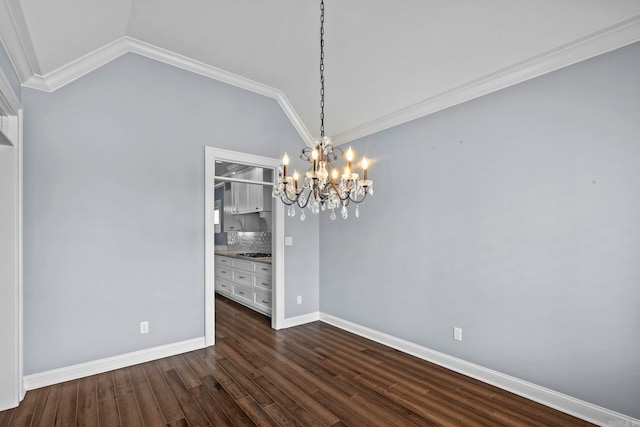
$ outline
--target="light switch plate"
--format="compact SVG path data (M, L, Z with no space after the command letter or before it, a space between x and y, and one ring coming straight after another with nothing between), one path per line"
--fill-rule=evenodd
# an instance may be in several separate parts
M285 246L292 246L293 244L293 238L290 236L286 236L285 239Z

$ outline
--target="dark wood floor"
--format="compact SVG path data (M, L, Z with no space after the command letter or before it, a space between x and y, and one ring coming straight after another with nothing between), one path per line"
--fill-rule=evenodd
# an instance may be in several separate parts
M238 426L262 425L337 426L443 425L448 426L510 425L525 426L567 426L590 425L583 421L504 391L319 322L281 331L271 331L268 319L219 296L216 302L216 346L98 375L30 391L18 408L0 413L0 426Z

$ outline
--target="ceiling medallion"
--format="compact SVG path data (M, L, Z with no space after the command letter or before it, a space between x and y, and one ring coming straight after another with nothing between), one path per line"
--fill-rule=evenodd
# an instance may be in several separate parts
M300 218L303 222L305 218L304 208L308 207L313 214L317 214L321 211L331 210L330 217L332 221L336 219L335 209L339 209L343 218L348 219L348 206L352 203L356 204L355 216L359 217L358 204L365 200L367 195L373 195L373 181L367 179L368 160L364 157L360 164L362 171L362 179L353 170L354 153L350 146L345 154L341 148L333 146L330 138L325 136L324 125L324 15L325 9L323 0L320 4L321 15L320 20L320 83L321 89L320 138L315 140L313 147L305 147L302 151L300 158L310 163L310 167L304 175L301 183L299 173L295 170L291 177L288 173L289 158L286 152L283 158L283 165L279 170L278 178L272 194L274 198L279 198L284 204L289 206L288 215L292 217L296 214L294 206L299 206L302 210ZM334 162L345 155L347 164L342 175L334 166Z

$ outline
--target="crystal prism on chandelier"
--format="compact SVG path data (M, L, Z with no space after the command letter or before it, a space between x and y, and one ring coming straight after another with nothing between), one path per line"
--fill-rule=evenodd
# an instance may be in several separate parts
M349 213L348 206L352 203L356 205L354 215L359 218L358 204L365 200L367 195L373 195L372 181L367 179L368 160L364 157L361 163L362 177L355 173L352 166L354 157L353 151L350 147L346 153L347 165L341 175L333 163L343 156L343 150L333 146L330 138L325 136L324 127L324 16L324 1L321 0L320 7L321 11L320 28L320 54L321 112L320 117L321 129L320 138L314 141L314 147L304 147L300 157L311 165L300 181L300 176L296 170L291 177L288 173L289 158L285 152L283 160L283 166L279 171L277 182L273 189L273 197L278 198L288 207L288 216L296 216L295 205L302 209L300 218L303 222L305 218L304 208L308 207L313 214L317 214L321 211L331 211L330 219L335 220L337 216L335 210L338 209L343 219L347 219Z

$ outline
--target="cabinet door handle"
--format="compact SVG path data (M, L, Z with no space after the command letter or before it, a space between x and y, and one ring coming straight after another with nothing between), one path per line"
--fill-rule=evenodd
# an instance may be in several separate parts
M262 303L267 304L270 302L262 300L261 301Z
M267 286L270 284L262 282L261 281L261 285Z
M222 270L221 269L221 273L226 274L227 272L228 271Z
M244 276L238 276L239 279L243 279L246 277Z
M267 271L270 269L266 268L262 268L262 271Z
M243 295L246 293L239 291L238 294Z

